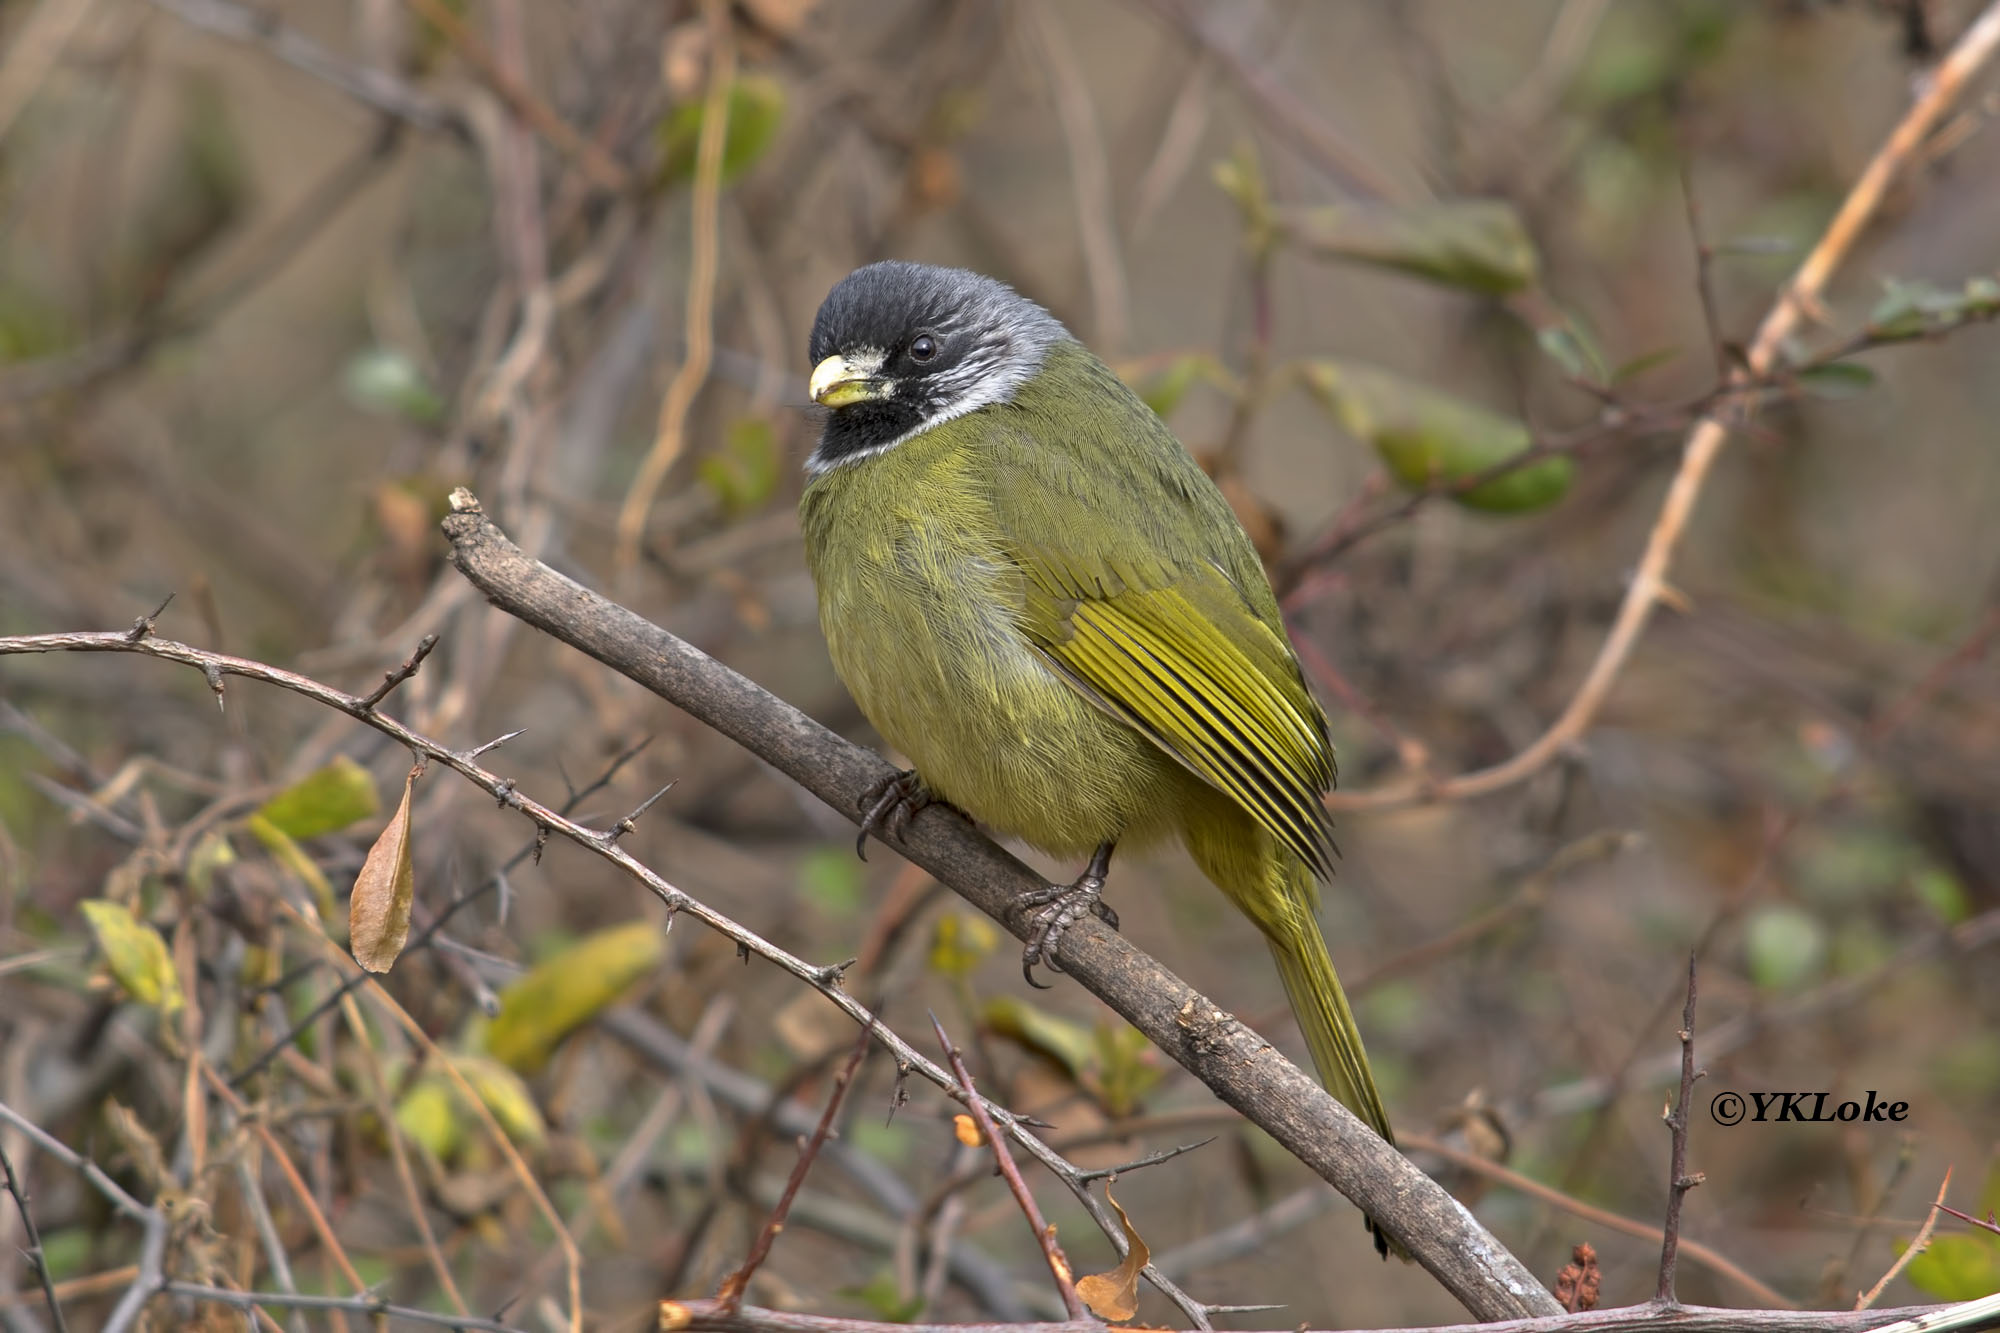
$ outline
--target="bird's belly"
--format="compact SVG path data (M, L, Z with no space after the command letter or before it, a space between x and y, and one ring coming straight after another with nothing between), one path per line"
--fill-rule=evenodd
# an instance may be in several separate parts
M956 553L912 560L905 551L866 570L851 568L821 584L821 617L834 664L861 709L890 744L907 756L930 791L995 829L1062 856L1081 856L1103 841L1147 842L1171 830L1189 779L1185 772L1134 729L1101 710L1057 674L1015 624L1008 568L974 554Z

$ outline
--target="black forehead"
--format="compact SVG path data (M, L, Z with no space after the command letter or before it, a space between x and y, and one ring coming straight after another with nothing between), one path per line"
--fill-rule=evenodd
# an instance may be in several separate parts
M919 328L948 333L973 325L997 321L1010 303L1021 299L1002 283L968 271L896 261L883 261L855 270L834 287L821 306L812 329L808 355L815 364L836 352L861 347L893 349Z

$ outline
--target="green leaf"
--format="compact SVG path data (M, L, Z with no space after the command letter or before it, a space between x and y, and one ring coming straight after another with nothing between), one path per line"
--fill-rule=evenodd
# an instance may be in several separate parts
M216 873L237 861L237 856L227 834L219 829L212 829L199 839L188 855L186 871L188 882L197 897L204 898L208 895Z
M797 877L801 896L829 915L836 917L851 917L864 903L864 885L860 869L848 846L844 843L839 846L818 848L806 854L799 863Z
M838 1293L863 1303L880 1321L892 1323L911 1323L922 1313L924 1302L920 1291L906 1300L901 1295L898 1281L892 1269L879 1269L865 1284L840 1288Z
M1984 1232L1952 1233L1934 1236L1925 1251L1912 1260L1904 1271L1913 1286L1942 1301L1954 1302L1971 1300L2000 1292L2000 1238Z
M500 996L500 1010L484 1034L486 1052L521 1073L533 1073L542 1066L565 1036L615 1002L639 979L656 967L664 953L664 937L657 924L637 921L594 933L543 962L507 986Z
M727 118L721 168L721 182L727 185L757 163L768 150L782 124L787 100L782 86L768 75L750 74L736 78L727 95ZM658 133L663 160L661 184L674 184L693 178L705 105L704 101L691 101L675 108L663 122Z
M992 1032L1050 1060L1068 1072L1072 1078L1080 1079L1098 1050L1092 1033L1080 1024L1048 1013L1014 996L999 996L989 1000L981 1012L981 1021Z
M1681 354L1681 349L1668 347L1643 354L1620 365L1611 372L1607 382L1615 386L1629 381L1647 372L1677 360Z
M87 1273L102 1235L98 1225L86 1225L42 1232L43 1261L52 1279L58 1282Z
M105 899L90 899L80 905L115 980L132 999L159 1010L163 1016L175 1013L186 1003L168 946L158 931L137 919L126 906Z
M1212 167L1212 178L1215 184L1236 203L1241 214L1248 248L1254 254L1266 254L1274 238L1271 203L1260 162L1254 148L1247 142L1241 142L1230 156Z
M342 379L348 398L358 406L381 415L399 418L420 426L434 426L443 420L448 406L443 396L430 384L413 359L395 348L374 346L355 354L347 363Z
M1849 398L1873 388L1877 382L1877 375L1867 367L1853 362L1832 362L1827 364L1805 367L1797 372L1796 379L1818 396L1833 399Z
M1192 387L1198 383L1217 381L1220 370L1212 354L1194 352L1178 356L1164 369L1150 376L1136 387L1142 399L1163 419L1170 417Z
M1522 423L1375 368L1344 362L1316 361L1306 367L1306 382L1350 434L1371 444L1393 476L1408 489L1424 490L1474 477L1529 449L1532 437ZM1491 512L1525 512L1557 502L1569 487L1574 469L1569 459L1554 456L1497 476L1452 499L1469 508Z
M731 426L722 448L698 461L697 475L716 497L725 512L732 516L753 510L765 503L775 491L780 479L779 451L773 426L764 418L745 418Z
M1165 1074L1152 1043L1144 1034L1126 1024L1100 1021L1094 1033L1095 1060L1086 1080L1106 1113L1114 1117L1124 1117L1134 1113L1145 1096L1159 1084Z
M2000 281L1984 274L1971 278L1957 291L1947 290L1925 281L1885 280L1885 293L1868 316L1867 333L1879 340L1900 340L1922 337L1948 330L1971 319L1988 319L2000 313Z
M376 816L380 807L377 785L367 770L347 755L339 755L326 765L272 797L256 812L292 839L301 841L335 832Z
M1282 216L1289 236L1311 253L1327 258L1359 262L1403 272L1442 284L1487 295L1503 295L1532 287L1538 279L1537 251L1518 212L1511 204L1499 199L1461 199L1407 207L1345 205L1286 211Z
M1757 910L1745 927L1745 944L1749 974L1759 987L1771 990L1793 990L1813 978L1820 970L1828 949L1827 932L1817 917L1791 904L1777 904Z
M1611 378L1596 340L1582 320L1574 315L1564 314L1560 323L1552 323L1536 328L1537 346L1557 363L1571 378L1598 385L1606 384Z

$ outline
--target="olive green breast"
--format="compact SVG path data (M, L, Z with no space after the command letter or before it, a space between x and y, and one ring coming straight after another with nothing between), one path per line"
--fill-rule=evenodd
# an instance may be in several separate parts
M984 411L939 424L883 454L846 463L812 479L801 502L801 518L808 564L817 586L820 618L835 668L861 709L889 744L906 755L933 792L991 826L1059 855L1082 855L1101 841L1145 842L1175 829L1183 805L1203 792L1201 784L1136 730L1096 706L1057 673L1021 630L1025 591L1000 522L995 490L1002 475L1017 485L1021 440L1002 414Z

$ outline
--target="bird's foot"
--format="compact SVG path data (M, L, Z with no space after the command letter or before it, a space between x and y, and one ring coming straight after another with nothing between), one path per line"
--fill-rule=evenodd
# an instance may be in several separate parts
M1037 909L1031 919L1032 930L1022 956L1024 978L1030 986L1041 989L1051 988L1035 980L1032 970L1039 964L1058 974L1063 971L1057 952L1065 932L1087 914L1094 915L1115 931L1119 926L1119 916L1102 898L1112 845L1106 842L1097 849L1084 873L1070 885L1055 885L1025 894L1018 901L1023 907Z
M865 845L871 833L881 841L885 832L900 841L914 816L931 805L948 805L928 791L914 769L903 771L876 784L863 795L860 806L863 815L855 845L858 858L866 862Z

